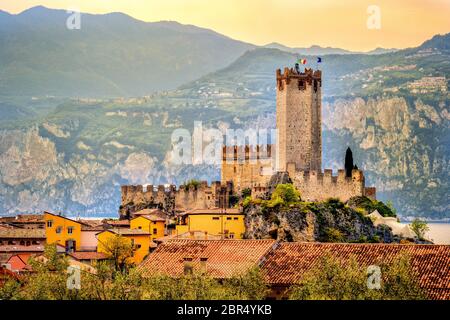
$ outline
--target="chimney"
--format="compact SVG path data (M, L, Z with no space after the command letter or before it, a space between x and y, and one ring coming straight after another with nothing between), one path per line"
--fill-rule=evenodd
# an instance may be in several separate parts
M207 262L208 258L204 257L202 258L200 258L200 267L201 273L206 274L207 270Z
M193 273L193 269L192 258L184 258L184 275L188 275Z
M208 240L208 232L206 231L204 232L205 238L205 240Z

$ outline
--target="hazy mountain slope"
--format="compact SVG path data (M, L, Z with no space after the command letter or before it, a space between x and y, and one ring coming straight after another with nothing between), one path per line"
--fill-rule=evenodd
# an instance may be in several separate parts
M2 12L0 18L0 95L114 96L145 95L157 90L172 89L181 84L227 65L253 46L245 43L233 40L210 30L168 22L145 23L119 13L100 15L81 14L81 30L70 30L66 28L66 21L69 16L65 11L35 7L15 16Z
M214 180L219 178L219 169L208 165L175 167L169 163L170 135L176 127L191 130L195 121L203 121L204 128L251 127L273 127L275 123L275 68L293 66L295 55L275 49L263 48L247 52L227 67L190 82L176 90L137 99L82 100L53 98L8 100L17 112L29 111L28 116L18 118L14 115L0 122L0 213L34 212L43 210L64 211L70 214L116 214L120 200L120 184L136 184L181 183L191 178ZM393 199L401 216L418 215L439 218L449 217L449 203L448 198L450 165L449 110L448 79L450 75L449 54L445 45L450 40L448 34L421 47L380 55L329 55L320 66L324 73L323 91L324 167L342 168L346 146L351 145L357 165L366 171L368 185L377 185L380 199ZM435 79L426 85L418 85L427 92L414 92L411 83L429 76L445 76L444 84Z
M339 48L327 47L323 47L316 45L311 46L306 48L296 47L290 47L274 42L263 46L266 48L278 49L284 51L297 54L298 55L317 55L319 56L335 54L381 54L393 52L398 51L398 49L391 49L377 48L368 52L356 52L343 49Z

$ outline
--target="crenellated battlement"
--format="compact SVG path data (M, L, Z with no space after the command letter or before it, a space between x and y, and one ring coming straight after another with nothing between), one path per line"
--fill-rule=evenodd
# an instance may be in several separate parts
M186 186L182 185L178 188L174 185L167 186L163 185L154 186L152 185L127 185L121 187L121 216L123 217L131 215L135 212L147 208L159 208L164 210L169 214L173 214L178 211L182 211L191 210L197 208L210 208L228 206L229 202L229 197L233 191L233 184L230 182L223 184L217 181L213 182L209 185L205 180L196 185L192 185Z
M223 146L222 151L222 157L223 161L232 162L243 162L251 160L272 160L272 158L276 149L275 145L268 144L264 145L258 145L254 146L248 145L236 146L238 145L228 146Z
M292 166L288 166L288 172L296 187L301 193L302 199L308 201L322 201L331 198L338 198L345 202L351 197L365 195L365 180L363 171L354 169L351 177L347 177L344 169L338 170L337 175L333 175L332 169L325 169L324 172L312 170L310 171L298 171Z
M303 72L297 72L297 70L293 68L289 68L285 67L282 74L281 69L277 69L276 74L277 86L280 91L284 90L285 86L290 84L292 80L297 80L298 90L305 90L308 84L310 86L314 85L315 89L322 86L322 74L320 70L316 70L314 71L310 68L305 68Z

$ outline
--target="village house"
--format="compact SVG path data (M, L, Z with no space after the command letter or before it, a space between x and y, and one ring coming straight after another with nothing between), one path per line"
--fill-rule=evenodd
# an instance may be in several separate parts
M71 219L61 215L57 215L49 212L44 212L45 228L47 243L50 244L56 243L64 246L67 252L79 251L81 247L81 235L82 223Z
M131 244L134 249L132 258L131 262L135 264L139 264L149 253L152 246L156 246L151 242L151 234L147 231L136 229L132 229L116 228L102 231L97 234L98 244L97 248L97 252L101 253L110 254L109 246L113 237L121 236L122 237Z
M425 291L429 299L442 300L450 300L450 246L446 245L384 244L371 244L284 242L280 243L272 240L169 240L163 243L138 266L144 277L149 277L153 274L164 274L175 278L190 273L203 273L215 279L225 279L245 272L253 267L259 267L266 282L271 289L267 299L287 299L289 292L289 288L298 283L307 272L316 267L324 256L330 254L345 263L354 257L361 267L391 262L402 253L410 255L412 270L420 287Z
M73 252L68 254L69 259L77 261L84 264L93 265L98 262L108 260L109 256L104 253L98 252Z
M130 229L137 229L145 231L150 234L150 240L152 241L157 238L165 237L166 219L160 217L155 215L140 215L130 221Z
M0 225L8 225L12 227L18 228L31 229L44 229L45 225L44 218L42 214L20 214L13 217L0 217Z
M245 225L244 221L245 215L239 208L214 208L210 209L196 209L179 214L175 235L177 235L189 232L203 232L208 234L221 236L224 239L242 239L245 232Z
M41 229L26 229L16 228L0 228L0 246L7 245L11 246L12 245L28 246L35 245L44 245L46 241L46 237L45 230Z
M147 257L148 258L137 267L145 278L155 274L164 274L173 277L179 277L184 274L205 272L210 276L217 279L226 279L244 273L249 269L260 264L263 259L273 248L276 243L274 240L174 240L169 240L158 246L156 250Z

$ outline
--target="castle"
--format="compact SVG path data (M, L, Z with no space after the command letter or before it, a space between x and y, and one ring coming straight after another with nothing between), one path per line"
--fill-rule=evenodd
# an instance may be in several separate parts
M279 68L276 72L276 112L277 144L223 146L222 153L221 182L214 182L210 187L203 181L198 188L192 186L188 189L181 187L177 190L174 185L167 188L159 185L156 192L151 185L145 192L142 186L122 186L122 195L121 215L128 215L131 208L126 208L131 202L134 209L150 205L162 207L171 213L198 208L226 207L230 205L230 196L241 193L245 189L251 189L253 198L264 194L268 191L268 184L274 173L287 172L295 187L300 191L302 199L306 201L321 201L333 197L345 202L353 196L377 197L375 188L366 188L364 175L361 170L353 169L350 176L345 170L339 170L337 176L333 176L332 170L326 169L322 172L321 98L322 74L319 70L306 69L302 72L297 68L285 68L283 73Z
M252 189L252 194L263 194L267 189L267 185L273 172L287 172L296 187L300 192L303 200L310 201L320 201L333 197L338 198L344 202L354 196L367 196L375 199L376 192L375 188L366 188L364 175L362 171L357 169L352 170L351 176L347 176L345 170L339 170L337 176L333 176L332 170L326 169L322 172L321 102L322 73L318 70L306 69L301 73L298 68L285 68L283 74L279 68L276 72L276 108L277 146L272 145L264 146L227 146L223 148L222 175L222 182L232 182L233 186L237 192L247 188Z

